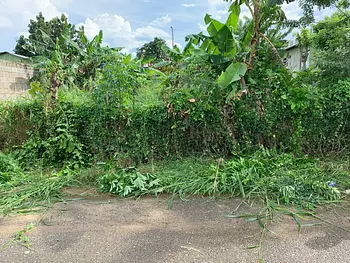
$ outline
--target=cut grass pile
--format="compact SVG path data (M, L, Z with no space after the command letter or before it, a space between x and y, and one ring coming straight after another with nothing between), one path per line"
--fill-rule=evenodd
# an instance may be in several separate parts
M168 160L141 166L137 169L133 167L123 168L115 167L109 163L105 165L96 165L83 170L73 171L67 168L58 172L53 171L45 172L38 170L24 172L11 157L6 156L1 161L10 163L10 169L4 168L0 171L3 179L0 183L0 214L32 212L37 209L49 207L52 203L61 200L62 196L61 189L65 187L83 185L93 187L98 187L100 191L116 194L123 197L167 193L180 196L182 198L189 195L218 196L223 195L240 196L244 199L259 199L266 203L273 203L277 205L291 205L308 209L312 209L318 205L339 201L342 197L341 192L350 188L349 162L339 162L323 161L306 157L296 157L291 154L278 154L273 151L264 150L248 156L240 156L227 161L223 160L193 158L176 160ZM9 167L5 165L1 167Z
M28 213L39 209L45 209L53 203L61 198L61 188L71 185L75 182L74 173L71 171L66 169L59 172L58 173L53 171L45 173L39 169L25 172L11 155L0 154L0 214L6 215L12 213Z
M124 196L133 195L167 193L182 195L197 195L216 196L223 195L240 196L245 199L259 198L264 201L268 200L277 204L299 206L304 208L311 209L318 205L336 201L341 198L341 191L350 187L350 180L348 165L335 166L329 162L323 162L319 160L306 157L296 157L291 154L278 154L274 152L264 150L251 155L240 157L227 161L220 159L216 160L200 159L186 159L162 162L153 167L143 167L139 170L134 169L128 170L123 169L111 170L101 177L100 184L100 189L105 192L115 193ZM125 178L130 179L126 184ZM126 192L124 187L128 188Z

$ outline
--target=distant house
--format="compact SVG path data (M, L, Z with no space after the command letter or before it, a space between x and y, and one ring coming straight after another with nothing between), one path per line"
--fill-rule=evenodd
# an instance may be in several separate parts
M308 50L308 54L300 53L302 52L298 43L294 44L291 41L289 46L285 48L285 52L286 52L283 60L287 68L294 72L299 71L301 71L305 66L306 70L310 66L312 53L311 50Z
M29 84L34 72L32 67L30 65L30 59L26 57L11 53L7 52L0 52L0 100L12 100L20 97L27 96L30 86Z
M29 62L29 58L24 56L7 52L0 52L0 60L2 60L12 62L28 64Z

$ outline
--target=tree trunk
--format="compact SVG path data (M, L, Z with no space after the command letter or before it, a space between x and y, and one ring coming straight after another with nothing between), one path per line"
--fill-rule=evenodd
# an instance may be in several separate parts
M51 77L51 87L50 89L51 93L51 97L53 101L57 101L58 97L58 89L61 84L59 80L57 78L58 68L56 68L55 71L52 72Z
M254 34L250 44L251 49L250 54L249 61L249 65L253 65L256 55L256 48L259 43L260 36L259 31L260 33L260 7L259 3L255 2L254 5Z

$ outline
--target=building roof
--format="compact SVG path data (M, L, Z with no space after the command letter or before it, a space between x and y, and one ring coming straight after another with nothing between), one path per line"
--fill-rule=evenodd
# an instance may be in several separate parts
M291 45L285 48L286 52L287 51L294 48L298 47L298 44L295 44Z
M6 52L0 52L0 56L3 55L7 55L5 54L17 57L24 59L30 59L28 57L12 53L8 52L4 51Z

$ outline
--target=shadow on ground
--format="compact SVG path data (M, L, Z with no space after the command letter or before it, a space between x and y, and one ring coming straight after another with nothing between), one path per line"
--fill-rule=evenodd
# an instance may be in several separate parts
M238 199L230 199L216 200L197 198L186 201L176 200L169 210L169 198L165 197L158 198L120 199L109 197L99 197L60 203L43 215L8 217L0 219L0 243L4 244L19 230L23 229L30 222L36 223L36 227L28 234L33 245L31 250L14 243L0 254L0 262L6 263L27 262L60 262L64 263L93 262L109 263L158 262L196 262L200 263L249 262L257 262L258 250L246 248L259 244L261 230L256 222L247 222L241 219L231 219L224 216L234 211L242 202ZM282 221L273 223L271 228L277 235L268 234L264 240L261 251L265 262L287 263L350 262L350 233L328 225L305 228L300 234L294 221L287 217ZM320 213L334 223L350 228L349 215L348 211L331 209ZM258 209L242 205L237 213L251 213Z

